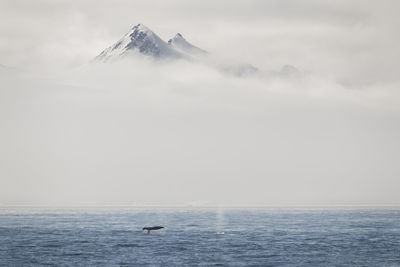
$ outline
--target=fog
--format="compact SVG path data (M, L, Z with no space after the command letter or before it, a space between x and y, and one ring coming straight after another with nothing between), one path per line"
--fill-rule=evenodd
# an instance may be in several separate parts
M70 2L66 1L39 1L34 5L28 1L3 1L0 6L0 62L5 65L0 67L0 205L217 205L232 206L255 205L399 205L400 141L399 79L397 74L399 58L398 37L395 33L399 22L394 13L396 2L386 1L372 3L336 1L334 5L312 1L269 1L252 1L237 3L203 1L196 4L179 1L153 1L149 4L123 1ZM122 36L131 26L142 21L166 40L179 31L192 43L208 51L218 59L212 64L184 61L154 61L140 56L109 64L90 63L91 59ZM257 73L240 77L219 70L215 65L227 61L253 64L261 70ZM294 65L299 72L287 74L280 71L284 64Z
M337 85L313 81L313 77L292 78L286 77L235 77L206 66L187 62L153 62L137 57L132 63L86 66L78 70L46 78L23 74L2 76L1 97L1 201L5 204L66 205L150 205L274 205L397 204L399 143L398 136L400 132L398 110L383 108L375 103L360 100L351 94L339 93L346 90Z

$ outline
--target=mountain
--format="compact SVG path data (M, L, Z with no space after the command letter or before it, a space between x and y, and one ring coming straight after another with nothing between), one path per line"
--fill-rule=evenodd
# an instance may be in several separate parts
M180 33L177 33L173 38L168 41L168 44L172 47L186 54L188 54L192 56L201 55L205 55L208 53L207 52L195 46L190 43L185 39L183 37Z
M185 55L164 41L156 34L148 28L142 24L138 24L131 29L124 37L114 44L106 49L97 56L96 60L104 62L111 61L121 57L121 56L125 56L133 52L137 52L141 54L155 58L180 58L185 57Z
M219 64L217 67L220 71L233 75L237 77L241 77L251 75L256 73L259 71L258 68L250 64L237 63L235 64Z
M163 41L158 35L142 24L139 24L135 26L122 38L114 44L103 51L95 58L95 61L106 62L114 61L125 57L132 53L138 53L156 59L185 59L216 68L221 71L236 76L246 76L258 72L257 68L249 64L237 63L230 63L222 61L210 56L206 51L189 43L179 32L167 42Z

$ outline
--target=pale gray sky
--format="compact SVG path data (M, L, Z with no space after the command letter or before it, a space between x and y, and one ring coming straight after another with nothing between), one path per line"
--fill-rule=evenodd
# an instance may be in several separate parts
M400 165L400 79L398 73L400 62L398 1L297 1L293 0L257 1L124 1L2 0L0 4L0 64L28 71L0 68L0 204L65 205L96 204L157 204L166 205L189 204L252 205L258 204L287 205L299 204L326 205L332 204L400 205L399 187ZM303 76L295 79L270 76L239 78L225 75L210 67L184 62L157 65L140 58L112 66L76 68L85 64L118 39L137 23L143 23L166 40L179 32L192 43L220 57L253 64L266 72L279 70L284 64L292 64L302 71Z

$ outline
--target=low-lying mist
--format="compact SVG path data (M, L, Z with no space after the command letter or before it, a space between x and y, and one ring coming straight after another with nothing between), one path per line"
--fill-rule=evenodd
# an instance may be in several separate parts
M398 187L400 148L399 99L398 84L374 84L362 87L346 86L326 77L300 70L294 73L263 71L238 77L217 67L188 61L156 62L141 57L131 61L124 61L107 64L89 64L76 70L49 75L38 75L2 71L0 83L0 203L6 205L18 204L25 205L187 205L314 205L399 204Z

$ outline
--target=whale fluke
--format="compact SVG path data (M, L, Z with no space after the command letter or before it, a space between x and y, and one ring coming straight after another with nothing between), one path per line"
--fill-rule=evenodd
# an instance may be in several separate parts
M148 233L149 235L151 230L157 230L165 228L162 226L154 226L152 227L143 227L142 229L143 231L147 231L147 235Z

